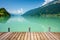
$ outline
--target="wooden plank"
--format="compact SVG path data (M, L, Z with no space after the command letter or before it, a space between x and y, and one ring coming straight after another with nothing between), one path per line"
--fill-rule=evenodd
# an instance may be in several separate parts
M11 40L11 39L15 34L15 32L11 33L13 34L9 34L11 35L7 37L6 40Z
M38 40L41 40L41 37L39 31L37 34Z
M34 40L34 36L32 31L31 36L31 40Z
M1 31L0 36L5 33L7 32L3 32L3 34Z
M60 39L60 35L59 37L60 33L54 33L56 32L52 33L53 35L59 39Z
M25 34L26 33L22 33L22 36L20 40L24 40Z
M44 40L48 40L47 35L46 37L45 33L42 33L42 34L44 38Z
M49 32L49 33L54 39L55 40L60 40L55 36L53 35L55 34L53 34Z
M28 40L28 37L27 32L24 37L24 40Z
M0 40L60 40L60 33L52 32L9 32L5 33L0 33Z
M12 33L10 32L7 33L1 36L0 40L4 40L3 39L5 40L8 36L9 35Z
M19 32L19 38L18 36L17 40L20 40L22 35L22 31L20 34Z
M40 31L39 35L40 33L41 40L45 40L42 34L41 33Z
M28 35L26 40L31 40L31 32L28 32L27 35Z
M36 34L38 34L34 32L33 35L33 39L36 40L37 40Z
M18 34L16 32L15 35L14 34L11 38L11 40L14 40L16 35Z

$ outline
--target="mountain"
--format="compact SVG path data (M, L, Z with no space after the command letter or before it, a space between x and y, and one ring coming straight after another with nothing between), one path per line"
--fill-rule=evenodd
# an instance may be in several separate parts
M29 12L24 13L23 16L38 16L47 15L51 16L50 15L54 16L52 15L59 16L60 16L60 0L55 0L45 5L38 8L33 9L28 11Z
M0 8L0 16L10 16L10 15L6 10L5 8Z

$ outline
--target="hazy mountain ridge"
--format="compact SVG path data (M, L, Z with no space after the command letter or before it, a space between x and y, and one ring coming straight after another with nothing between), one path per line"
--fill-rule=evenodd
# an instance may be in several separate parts
M29 11L22 15L25 16L35 16L48 15L55 15L60 16L60 0L55 0L41 7L34 9L33 9Z

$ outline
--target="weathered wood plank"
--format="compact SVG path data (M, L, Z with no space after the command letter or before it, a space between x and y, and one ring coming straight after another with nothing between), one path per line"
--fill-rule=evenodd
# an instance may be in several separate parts
M21 40L20 39L22 35L21 34L23 33L19 33L19 38L18 36L17 40Z
M60 40L60 33L54 32L7 32L3 33L0 33L0 40Z

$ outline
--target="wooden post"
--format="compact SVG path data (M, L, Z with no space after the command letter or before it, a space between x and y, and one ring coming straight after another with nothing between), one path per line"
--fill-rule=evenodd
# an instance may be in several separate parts
M8 28L8 32L10 32L10 28Z
M51 27L50 28L49 26L48 31L51 32Z
M31 40L31 28L29 27L30 39Z
M29 32L31 32L30 26L29 28Z

